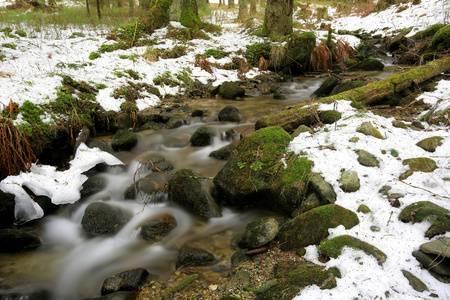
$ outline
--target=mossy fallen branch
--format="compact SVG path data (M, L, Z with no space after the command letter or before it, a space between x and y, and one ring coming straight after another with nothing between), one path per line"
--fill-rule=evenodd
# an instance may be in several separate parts
M359 102L365 106L369 106L378 103L387 97L404 90L412 86L418 85L442 73L450 70L450 57L446 57L441 59L432 61L425 65L412 69L408 71L389 76L385 79L376 82L370 83L364 86L347 91L331 96L316 100L312 103L324 103L328 104L338 100L346 100ZM295 130L298 126L299 122L299 118L304 118L305 105L312 102L296 104L289 109L276 114L262 117L258 119L255 125L256 129L273 126L279 126L289 132Z

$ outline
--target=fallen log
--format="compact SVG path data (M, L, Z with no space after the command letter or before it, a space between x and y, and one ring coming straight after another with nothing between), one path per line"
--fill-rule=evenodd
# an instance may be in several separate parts
M370 83L364 86L347 91L331 96L315 100L311 102L300 103L280 112L276 114L260 117L255 124L255 130L266 127L275 126L280 126L288 132L292 132L303 122L305 118L309 120L304 106L308 104L321 103L331 103L337 100L342 100L355 101L359 102L365 106L369 106L381 101L385 98L408 88L422 83L442 73L450 70L450 57L446 57L441 59L432 61L422 66L400 73L392 75L382 80Z

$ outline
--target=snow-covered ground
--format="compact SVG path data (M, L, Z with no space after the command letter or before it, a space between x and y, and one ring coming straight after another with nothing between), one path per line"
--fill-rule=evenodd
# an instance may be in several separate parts
M291 143L291 150L297 152L304 151L315 164L314 170L323 174L325 180L333 185L337 193L337 204L355 211L360 204L365 204L373 211L368 214L357 213L361 223L348 231L340 227L331 230L330 238L343 234L349 234L375 246L387 254L388 260L380 266L376 260L360 251L346 249L341 256L326 263L328 267L338 266L343 278L337 280L337 288L330 290L321 290L315 285L304 289L296 299L429 299L431 293L437 294L440 299L450 299L450 288L432 277L427 271L421 268L411 253L428 240L424 235L430 223L406 224L399 221L398 216L402 208L417 201L430 201L449 209L450 175L450 159L447 152L450 147L448 126L428 126L424 132L392 127L392 120L368 113L357 113L344 101L338 101L336 109L344 114L338 125L327 125L313 135L303 134ZM131 79L117 77L113 71L131 69L139 73L145 82L152 82L153 78L167 71L175 74L184 70L190 70L193 77L203 82L212 81L214 85L238 79L236 71L214 70L213 75L193 66L195 54L204 53L206 49L221 47L237 56L236 51L263 39L241 33L237 26L224 26L224 32L218 36L211 35L211 40L195 40L187 44L188 54L179 58L147 62L142 56L148 47L140 47L103 54L98 59L89 60L88 56L104 43L110 43L101 32L83 30L87 37L68 38L74 30L58 30L59 39L49 39L45 33L38 33L28 28L23 28L28 34L29 38L10 38L0 33L0 43L15 43L16 49L2 47L0 51L6 56L0 64L0 105L7 105L11 100L21 105L27 100L37 104L47 102L56 98L56 87L61 86L61 78L56 74L67 74L78 80L104 84L108 87L100 91L97 99L105 109L118 110L124 99L114 99L111 95L113 90ZM414 26L413 33L435 23L449 23L450 4L449 0L422 0L420 5L407 4L407 9L397 13L398 6L364 17L352 16L330 20L334 29L356 30L361 28L368 32L386 34L405 27ZM402 164L402 159L429 156L437 162L438 169L431 173L416 173L405 181L409 185L399 181L397 177L407 169ZM435 92L422 94L424 101L446 107L450 106L450 80L441 80ZM361 189L354 193L344 193L339 186L338 180L343 169L357 172L361 180ZM369 168L359 165L354 149L364 149L375 155L380 161L380 167ZM443 136L443 144L431 155L415 145L419 140L432 136ZM356 129L363 121L371 121L387 139L381 140L355 133ZM378 192L384 184L392 187L391 192L404 194L400 208L393 208L387 199ZM418 277L428 286L429 290L421 293L414 291L400 270L408 270ZM152 36L164 41L158 48L170 49L179 42L163 38L167 29L160 29ZM320 264L315 246L309 246L305 258ZM155 105L159 100L150 96L140 101L140 108ZM176 93L179 88L160 87L162 94ZM47 180L49 187L39 183L41 189L54 190L53 180ZM122 59L118 55L134 55L136 60ZM74 175L73 181L83 181L81 172ZM398 151L400 160L390 154L391 149ZM348 140L357 135L360 140L355 144ZM252 77L259 73L253 69L246 77ZM317 146L333 145L335 150ZM223 63L230 61L230 57L217 61ZM375 225L380 231L370 230ZM210 61L216 62L211 56Z

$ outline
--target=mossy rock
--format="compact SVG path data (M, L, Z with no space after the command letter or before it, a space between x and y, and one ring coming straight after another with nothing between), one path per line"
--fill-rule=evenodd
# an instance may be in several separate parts
M432 137L424 139L418 142L416 145L426 151L431 152L435 152L435 151L437 147L442 145L442 140L445 138L438 136L434 136L436 137Z
M101 290L101 295L106 295L114 293L120 291L137 291L142 284L144 284L146 279L149 274L147 270L143 268L134 269L121 272L105 279L102 285Z
M362 213L367 214L371 212L370 208L367 206L363 204L362 204L358 207L357 211Z
M374 155L366 151L361 149L354 150L356 151L354 152L358 155L358 159L357 159L360 164L367 167L379 167L380 162L379 161Z
M441 23L437 23L437 24L432 25L427 28L424 30L418 32L412 36L412 39L417 40L425 40L425 39L433 37L440 29L447 26Z
M314 33L310 32L302 33L298 31L294 32L288 37L288 41L286 47L286 57L290 58L286 62L284 68L291 66L295 71L304 72L310 64L310 58L316 44L316 37Z
M404 122L397 120L393 120L392 123L393 126L397 128L407 129L408 128L406 124Z
M336 122L341 119L341 113L335 110L328 110L326 111L320 111L319 113L319 117L322 123L327 124L332 124Z
M395 36L390 42L389 47L389 52L393 52L396 50L398 50L403 43L407 34L409 34L413 28L414 27L410 27L408 28L402 29L400 33Z
M341 83L340 83L333 88L329 95L334 95L350 90L355 89L355 88L364 86L366 83L365 81L357 80L353 81L345 81Z
M9 253L35 249L41 245L40 239L35 235L26 231L18 229L0 229L0 253Z
M166 125L166 128L169 129L173 129L178 128L182 126L187 124L186 120L180 116L171 116Z
M324 204L331 204L335 203L337 197L332 185L329 183L325 181L325 180L320 174L316 173L312 173L309 182L308 189L316 194L319 198L321 203Z
M228 160L232 154L237 148L236 145L238 145L239 141L235 141L235 142L229 144L217 150L213 151L209 154L209 158L210 157L223 160Z
M166 184L170 179L172 175L161 172L153 172L138 180L134 183L128 186L124 192L124 199L134 199L137 197L136 192L141 196L145 198L150 200L153 196L156 193L164 188Z
M356 69L370 71L379 71L383 70L385 65L379 60L374 58L373 58L369 57L371 58L366 58L360 62L355 66L352 67L352 69Z
M204 249L198 247L194 247L189 245L184 245L180 248L178 256L177 267L184 266L201 266L210 265L215 262L215 258L211 253Z
M378 130L369 122L364 122L357 128L356 132L358 132L368 136L372 136L377 138L380 139L384 139L384 138Z
M271 56L272 45L269 43L253 43L255 44L248 45L246 46L247 50L246 49L245 57L250 64L254 67L258 67L259 65L260 59L262 56L265 60L269 60Z
M113 137L112 141L111 142L112 148L116 151L123 150L127 151L134 147L137 143L138 140L135 134L127 130L118 130Z
M218 94L224 98L225 99L235 99L238 97L244 97L245 95L245 89L238 84L240 83L234 82L225 82L220 86Z
M141 228L140 234L143 239L151 243L160 241L166 236L177 226L177 222L175 218L170 214L165 214L160 216L159 216L146 223Z
M321 85L311 96L313 98L319 98L329 96L334 87L338 85L339 81L339 79L338 78L334 76L331 76L327 78Z
M306 191L306 184L310 178L312 163L304 157L298 157L292 153L286 155L286 150L292 139L289 134L280 127L268 127L257 131L252 134L243 137L235 151L224 166L218 173L214 179L214 183L219 201L238 208L252 206L261 207L289 216L291 212L299 207Z
M239 110L235 107L230 105L228 106L227 106L220 111L218 115L218 119L219 121L228 122L239 122L240 120Z
M335 268L325 269L326 267L317 265L310 262L285 262L277 264L274 268L274 279L265 285L252 289L257 295L256 300L262 300L285 299L292 299L299 294L301 290L311 285L316 285L320 287L320 289L331 289L337 286L336 277L340 277L339 271Z
M82 198L90 196L99 192L105 188L107 183L107 181L105 177L99 176L92 176L94 177L90 177L83 183L82 188L80 192Z
M279 228L278 223L274 218L268 217L262 217L264 218L259 218L247 224L246 228L239 241L238 246L243 249L248 248L257 248L263 246L271 241L277 236Z
M212 144L213 136L214 138L215 134L210 127L203 126L199 128L191 135L190 142L192 146L197 147L207 146Z
M102 202L96 202L88 205L84 213L81 223L83 230L90 236L100 236L111 235L119 231L121 227L125 224L127 220L127 216L118 208Z
M312 245L318 244L329 235L328 229L343 225L347 230L359 224L359 220L356 213L335 204L330 204L323 206L317 207L290 220L281 226L278 235L280 243L280 248L285 251L296 249Z
M413 289L419 292L424 292L422 291L428 290L427 286L418 278L410 272L406 270L401 270L403 275L406 277L409 283Z
M448 26L443 27L437 31L435 35L434 35L431 43L428 49L428 51L435 52L442 52L447 51L450 47L450 25L446 25Z
M417 158L406 159L403 161L403 165L407 165L409 166L409 170L404 173L400 175L399 180L403 180L407 178L413 174L415 172L433 172L436 168L437 170L437 166L435 161L429 158L425 157L421 157Z
M321 254L322 255L331 258L337 258L341 253L343 247L349 247L355 249L364 251L367 255L371 255L377 260L380 265L386 261L387 257L383 252L374 246L349 235L342 235L329 240L324 241L320 244L318 248Z
M214 200L205 186L200 180L199 176L191 170L187 169L183 169L176 172L169 182L168 187L168 196L171 201L191 212L196 215L207 218L218 217L222 216L221 211L215 200Z
M15 197L13 194L5 193L1 190L0 191L0 228L6 228L13 224L15 219L14 208L15 210Z
M305 125L301 125L291 134L292 138L294 138L298 136L302 133L308 132L308 133L312 134L315 132L311 128Z
M341 174L341 177L339 181L341 183L341 187L343 191L349 193L358 191L360 188L360 180L356 171L346 171Z
M429 228L425 233L425 237L431 238L437 235L444 234L450 230L450 220L449 215L450 211L429 201L421 201L412 204L403 209L399 216L399 220L406 222L410 222L415 223L424 221L424 220L429 222L432 224Z

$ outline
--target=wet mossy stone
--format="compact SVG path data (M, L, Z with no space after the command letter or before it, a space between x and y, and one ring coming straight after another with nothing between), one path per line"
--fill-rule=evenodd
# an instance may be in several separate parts
M247 250L241 249L233 253L233 254L231 258L231 265L232 267L236 267L245 262L251 260L251 256L246 255Z
M442 52L447 51L450 47L450 25L446 25L448 26L443 27L437 31L434 35L431 43L428 49L428 51L435 52Z
M275 91L273 94L273 99L278 100L285 100L286 98L285 96L278 91Z
M169 129L173 129L178 128L182 126L187 124L187 122L180 116L171 116L166 125L166 128Z
M209 252L203 248L195 247L187 245L183 245L179 250L178 259L176 265L177 267L184 266L182 267L191 266L201 266L210 265L214 263L215 259L213 255Z
M359 239L348 235L342 235L322 242L318 248L321 254L327 257L332 258L337 258L342 252L342 247L349 247L355 249L364 251L367 255L371 255L377 260L380 265L386 261L387 257L383 252L374 246Z
M389 52L393 52L396 50L398 50L404 41L405 38L407 34L409 34L413 28L414 27L410 27L408 28L402 29L400 33L395 36L390 42L389 45Z
M14 213L15 205L15 197L13 194L5 193L4 192L0 190L0 228L4 228L8 227L14 223L15 217Z
M106 187L107 181L105 177L99 176L94 176L90 177L83 183L82 188L80 192L80 194L82 198L90 196L97 193L101 191Z
M41 245L40 239L35 235L26 231L13 228L15 229L0 229L0 253L8 253L17 252L35 249Z
M360 164L367 167L378 167L380 163L378 159L372 154L364 150L358 149L353 151L358 155L358 159L357 159Z
M311 128L305 125L300 125L291 135L292 138L294 138L298 136L302 133L307 132L311 134L315 133L314 132Z
M358 191L360 188L360 180L356 171L346 171L341 174L341 177L339 181L341 183L341 187L343 191L349 193Z
M366 58L360 62L355 66L351 69L355 69L356 68L361 70L370 71L379 71L383 70L385 65L379 60L374 58Z
M149 199L156 193L165 187L166 183L170 180L171 176L172 175L161 172L153 172L138 180L134 183L128 186L124 192L124 199L134 199L139 195L140 196ZM136 193L139 192L137 196Z
M264 218L259 218L247 224L246 228L239 241L238 242L238 246L243 249L248 248L257 248L263 246L271 241L277 236L279 228L278 223L274 218L268 217L262 217Z
M380 139L384 139L384 138L378 130L369 122L364 122L357 128L356 132L358 132L368 136L372 136Z
M115 207L103 202L96 202L88 205L84 213L81 223L84 232L90 236L98 236L111 235L119 231L119 229L127 222L127 218L123 212L119 208Z
M450 230L450 219L449 217L450 211L429 201L422 201L411 204L403 209L399 216L399 220L406 222L410 222L415 223L425 221L431 222L431 225L425 233L425 237L431 238L435 236L440 234L444 234Z
M342 114L339 112L335 110L329 110L325 111L320 111L319 114L319 118L323 124L332 124L340 120Z
M416 145L426 151L431 152L435 152L435 151L437 147L442 145L442 140L445 138L438 136L434 136L436 137L432 137L424 139L418 142Z
M146 278L149 274L147 270L142 268L133 269L121 272L104 280L101 289L101 294L102 296L116 292L121 291L137 291L142 284L145 283Z
M334 76L331 76L326 79L316 91L315 90L311 96L313 98L319 98L329 96L334 87L339 83L339 79L338 78Z
M237 148L236 145L238 145L239 141L235 141L235 142L229 144L217 150L213 151L209 154L209 158L210 157L223 160L228 160L232 154Z
M280 227L278 235L280 243L280 247L283 251L287 251L304 247L318 244L329 235L328 229L343 225L347 230L359 224L359 220L357 216L354 212L335 204L330 204L328 205L318 207L304 213L292 219L285 223Z
M274 279L265 286L253 289L257 295L256 300L262 300L285 299L292 299L299 294L301 290L310 285L316 285L321 289L331 289L337 286L336 277L340 276L339 271L335 268L326 269L326 267L317 265L310 262L283 262L274 266Z
M187 169L183 169L176 172L169 182L168 185L168 196L171 201L182 207L195 215L207 218L218 217L222 216L220 208L207 189L197 174L191 170Z
M234 82L225 82L220 86L219 93L217 93L225 99L235 99L238 97L244 97L245 95L245 89L238 84L240 83Z
M399 180L403 180L407 178L413 174L415 172L433 172L436 168L437 170L437 166L435 161L429 158L425 157L421 157L417 158L406 159L403 161L403 165L407 165L409 166L409 170L404 173L400 175Z
M151 243L160 241L171 232L171 230L177 226L177 222L175 218L170 214L166 214L157 217L146 223L141 228L140 234L143 239Z
M240 121L240 117L239 110L235 107L230 105L228 106L227 106L220 111L218 115L218 119L219 121L228 122L238 122Z
M212 144L213 136L214 138L215 134L211 128L204 126L203 126L199 128L191 135L190 142L192 146L197 147L207 146Z
M309 189L313 192L319 197L322 204L331 204L335 203L337 197L332 185L325 181L325 180L321 175L316 173L312 173L311 176L309 183Z
M118 130L113 137L112 141L111 142L112 148L116 151L123 150L127 151L134 147L137 144L138 140L135 134L131 132L128 130Z
M299 157L292 153L285 154L292 139L289 134L280 127L268 127L256 131L252 134L244 136L227 162L214 178L214 183L219 201L234 207L242 208L252 206L268 209L287 216L293 211L299 207L306 191L306 183L309 182L312 164L306 157Z
M406 277L411 287L415 290L419 292L424 292L422 291L428 290L427 286L418 278L410 272L406 270L401 270L403 275Z
M330 93L330 95L334 95L350 90L355 89L355 88L364 86L367 83L363 81L358 80L360 81L345 81L335 86Z
M87 144L90 148L94 148L94 147L98 148L103 151L110 153L111 153L114 151L111 145L108 141L104 140L90 140Z

